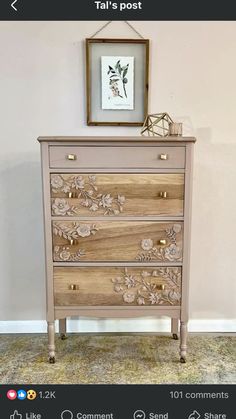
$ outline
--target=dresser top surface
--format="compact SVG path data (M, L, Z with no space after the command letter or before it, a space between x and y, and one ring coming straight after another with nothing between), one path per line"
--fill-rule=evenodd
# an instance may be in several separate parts
M163 137L159 137L137 136L41 136L37 138L39 142L61 143L65 143L88 142L114 142L112 143L119 142L123 142L140 143L144 145L148 142L153 144L158 143L194 143L197 139L194 137L173 136Z

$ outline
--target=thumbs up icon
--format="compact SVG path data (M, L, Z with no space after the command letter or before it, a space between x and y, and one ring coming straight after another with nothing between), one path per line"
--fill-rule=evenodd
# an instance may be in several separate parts
M12 415L10 415L10 419L22 419L22 414L18 413L18 412L16 409Z

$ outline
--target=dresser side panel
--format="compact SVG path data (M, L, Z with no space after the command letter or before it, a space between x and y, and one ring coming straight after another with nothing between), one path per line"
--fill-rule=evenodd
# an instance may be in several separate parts
M53 268L52 243L51 220L51 215L50 192L50 184L49 161L49 149L47 143L41 143L41 166L42 174L43 196L43 202L44 224L45 255L46 282L46 303L47 317L47 321L54 321L54 307L53 284Z
M184 206L184 225L183 248L183 258L182 281L182 297L181 316L181 320L185 322L188 321L189 311L189 291L190 269L190 261L191 239L191 223L192 201L192 194L193 160L193 144L188 144L186 147L186 159L185 182L185 192L184 197L185 201Z

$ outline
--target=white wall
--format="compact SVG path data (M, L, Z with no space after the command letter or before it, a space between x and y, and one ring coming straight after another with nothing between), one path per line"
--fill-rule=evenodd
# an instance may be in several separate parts
M84 38L89 37L101 26L103 22L0 22L0 125L1 129L0 176L0 229L1 233L0 248L0 320L39 320L45 318L45 305L43 235L39 145L35 139L40 135L134 135L140 133L138 128L87 127L85 123L85 79ZM236 98L236 58L235 54L236 36L236 22L132 22L142 35L151 40L150 81L150 113L167 111L176 119L184 122L185 134L195 134L198 140L195 149L192 250L190 302L191 319L236 319L235 239L236 235L236 164L235 118ZM115 22L100 34L105 37L136 37L124 22Z

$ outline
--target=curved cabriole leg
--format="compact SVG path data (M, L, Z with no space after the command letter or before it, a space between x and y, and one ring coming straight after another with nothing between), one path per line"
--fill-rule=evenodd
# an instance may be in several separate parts
M66 330L66 318L64 319L60 319L59 322L59 331L60 337L62 340L66 340L67 339Z
M179 329L178 331L179 325L179 319L173 318L171 318L171 330L172 336L174 340L178 340L178 333Z
M180 361L181 363L185 363L186 362L187 346L187 322L181 321L180 324Z
M48 343L49 359L49 363L55 363L55 323L54 321L52 322L48 322Z

